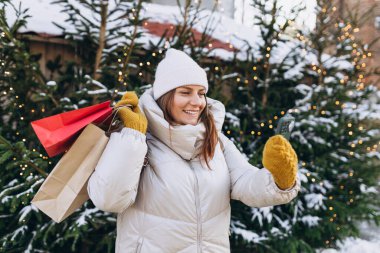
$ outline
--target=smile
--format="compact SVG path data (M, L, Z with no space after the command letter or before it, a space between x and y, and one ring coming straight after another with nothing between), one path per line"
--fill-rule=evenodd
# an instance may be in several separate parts
M190 115L194 115L198 114L199 111L198 111L184 110L184 112Z

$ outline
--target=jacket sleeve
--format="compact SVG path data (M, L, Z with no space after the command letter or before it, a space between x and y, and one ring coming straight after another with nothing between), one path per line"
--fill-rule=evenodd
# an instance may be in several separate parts
M297 175L296 184L291 188L286 190L282 190L277 187L271 174L266 168L260 169L250 164L247 160L236 147L231 140L230 140L224 135L222 133L220 139L224 148L224 156L229 170L231 186L231 199L240 200L245 204L252 207L263 207L284 204L289 202L296 197L300 188L300 181Z
M123 128L121 132L116 132L111 134L109 141L94 171L89 180L87 189L89 195L95 206L104 211L120 213L122 212L134 203L136 197L140 175L143 165L145 156L147 152L147 147L145 135L131 128Z

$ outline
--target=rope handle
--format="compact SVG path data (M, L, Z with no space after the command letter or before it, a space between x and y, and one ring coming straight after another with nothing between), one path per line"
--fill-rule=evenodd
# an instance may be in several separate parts
M108 137L114 132L120 131L123 127L124 126L120 125L113 130L111 130L111 129L115 122L119 121L117 120L115 120L117 113L121 108L127 108L132 109L132 106L130 105L120 105L122 106L113 107L112 113L107 116L103 121L98 124L98 125L102 125L103 124L112 116L113 116L111 122L108 127L107 131L105 131L106 136L108 136Z

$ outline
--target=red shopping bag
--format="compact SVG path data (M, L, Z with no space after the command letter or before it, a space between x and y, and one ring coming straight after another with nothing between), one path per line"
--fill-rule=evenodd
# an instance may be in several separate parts
M31 122L31 124L36 134L50 158L51 157L60 154L69 148L84 127L91 123L98 123L104 121L112 112L112 107L110 107L110 100L99 104L75 110L70 111L55 115Z

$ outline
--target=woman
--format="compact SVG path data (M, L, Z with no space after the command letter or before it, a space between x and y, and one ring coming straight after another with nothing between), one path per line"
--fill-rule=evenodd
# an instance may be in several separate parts
M139 104L136 94L127 92L117 106L129 104L133 106L133 110L123 108L118 112L125 126L120 133L113 133L105 150L88 184L88 192L94 204L101 210L118 213L117 226L116 252L146 252L153 253L166 252L229 252L230 199L235 199L253 207L261 207L287 203L295 197L299 189L299 181L296 177L298 163L296 154L287 140L279 135L270 138L266 143L263 154L264 169L259 169L249 164L246 159L229 139L221 133L225 112L223 103L206 97L208 85L205 71L185 53L174 49L169 49L165 57L158 65L152 90L148 90L141 96ZM148 162L144 165L145 155Z

